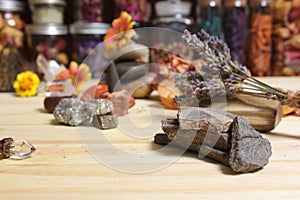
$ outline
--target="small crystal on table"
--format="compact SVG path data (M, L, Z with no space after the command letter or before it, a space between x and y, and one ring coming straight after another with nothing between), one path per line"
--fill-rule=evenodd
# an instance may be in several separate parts
M112 129L117 127L118 125L118 119L116 115L95 115L91 118L93 118L93 123L97 128L104 129Z

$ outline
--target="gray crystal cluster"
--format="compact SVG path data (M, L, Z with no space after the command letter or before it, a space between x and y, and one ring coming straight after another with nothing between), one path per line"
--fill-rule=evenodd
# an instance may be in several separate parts
M94 115L92 120L92 124L93 123L95 127L102 129L109 129L116 128L118 124L118 119L116 115Z
M89 112L93 115L105 115L110 113L113 112L114 108L113 103L111 101L104 99L87 99L85 102L87 108Z
M116 115L111 114L114 110L114 106L112 102L108 100L104 99L89 99L85 102L88 109L92 116L92 122L95 127L102 129L109 129L116 128L118 124L118 119Z
M55 108L55 109L53 113L56 120L61 123L66 124L73 126L77 126L90 119L91 115L86 107L85 103L75 98L66 98L59 102L59 103Z
M77 126L85 122L90 120L92 117L93 124L97 127L103 129L107 129L116 128L118 123L117 116L110 114L114 111L114 107L112 102L108 100L104 99L88 99L84 102L81 101L75 98L66 98L61 101L55 108L53 113L56 120L61 123L73 126Z

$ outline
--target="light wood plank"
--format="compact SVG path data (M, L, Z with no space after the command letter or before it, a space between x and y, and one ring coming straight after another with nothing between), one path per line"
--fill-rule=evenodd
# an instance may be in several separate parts
M138 175L119 172L103 165L93 158L82 143L77 128L58 125L53 119L53 115L43 112L43 95L30 98L19 98L9 93L0 93L0 137L10 136L16 139L27 139L38 148L31 158L22 161L8 160L0 160L0 189L1 199L121 199L202 199L206 198L237 199L300 199L300 135L299 126L300 118L290 116L283 119L275 130L263 135L272 142L273 154L268 165L263 169L254 173L236 175L228 168L218 163L204 159L198 159L194 153L186 153L172 164L158 171ZM152 138L142 139L134 138L125 134L119 129L101 132L115 145L131 153L145 153L155 151L161 147L152 143ZM175 116L177 111L164 110L159 102L155 98L151 100L138 100L132 112L134 116L143 116L145 123L139 128L146 130L149 122L149 106L163 111L153 110L152 123L159 123L160 118ZM300 78L276 78L263 78L262 80L278 86L293 89L300 89Z

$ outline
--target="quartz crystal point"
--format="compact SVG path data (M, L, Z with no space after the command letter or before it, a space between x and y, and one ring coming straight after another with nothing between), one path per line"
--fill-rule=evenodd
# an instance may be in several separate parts
M12 143L12 148L10 150L10 158L15 159L25 159L31 156L31 154L35 152L36 150L36 148L30 143L26 140L20 140Z
M8 158L22 160L20 159L25 159L30 157L32 153L34 153L36 149L33 145L26 140L22 140L14 141L14 139L9 137L1 140L0 141L0 159L6 159Z
M58 64L55 60L52 60L48 61L46 57L44 55L40 54L39 54L36 60L37 65L39 69L43 72L44 76L44 80L45 78L46 82L50 82L54 81L57 74L66 69L67 68L63 65Z

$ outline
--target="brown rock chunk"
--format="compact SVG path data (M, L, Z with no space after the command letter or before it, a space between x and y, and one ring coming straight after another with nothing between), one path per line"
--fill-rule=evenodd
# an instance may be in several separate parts
M268 162L271 155L271 145L269 141L261 136L261 133L256 131L248 122L245 118L238 116L233 117L234 115L225 112L223 118L228 118L226 127L221 121L222 115L216 111L210 109L198 108L190 108L182 112L182 108L178 114L178 119L166 120L162 121L162 128L165 133L156 135L154 142L165 145L170 143L175 146L196 152L204 157L207 157L220 162L232 168L233 171L245 173L255 171L265 166ZM208 130L207 126L213 126L215 131L211 133L211 129ZM227 132L219 132L222 130L227 130ZM183 124L184 129L181 128Z
M261 168L267 164L272 153L271 150L271 145L269 141L261 136L261 134L255 130L248 123L246 119L238 116L234 120L232 126L232 130L231 145L232 147L229 154L229 164L232 169L237 172L249 172L257 170Z
M174 139L175 135L177 140L188 141L193 141L194 143L201 144L206 144L206 145L217 149L228 150L230 149L230 145L229 136L227 133L219 133L207 131L195 130L181 130L177 119L169 119L167 120L163 120L162 123L162 128L164 132L165 132L169 139Z
M180 108L178 111L178 118L180 126L180 129L185 130L198 130L216 132L228 132L234 117L232 114L224 112L225 113L219 112L210 108L190 107L183 107L185 108Z
M9 158L10 156L10 152L11 144L12 144L14 140L11 138L3 138L5 139L0 140L0 159L2 159Z
M210 147L206 145L202 145L198 143L193 142L189 147L188 150L190 150L199 153L199 155L203 155L203 157L207 157L220 162L228 166L228 162L229 158L228 152L215 149ZM158 134L156 134L154 138L154 142L161 145L166 145L170 143L172 141L172 144L177 147L186 148L187 144L183 141L176 139L174 140L170 140L166 134L160 133Z

